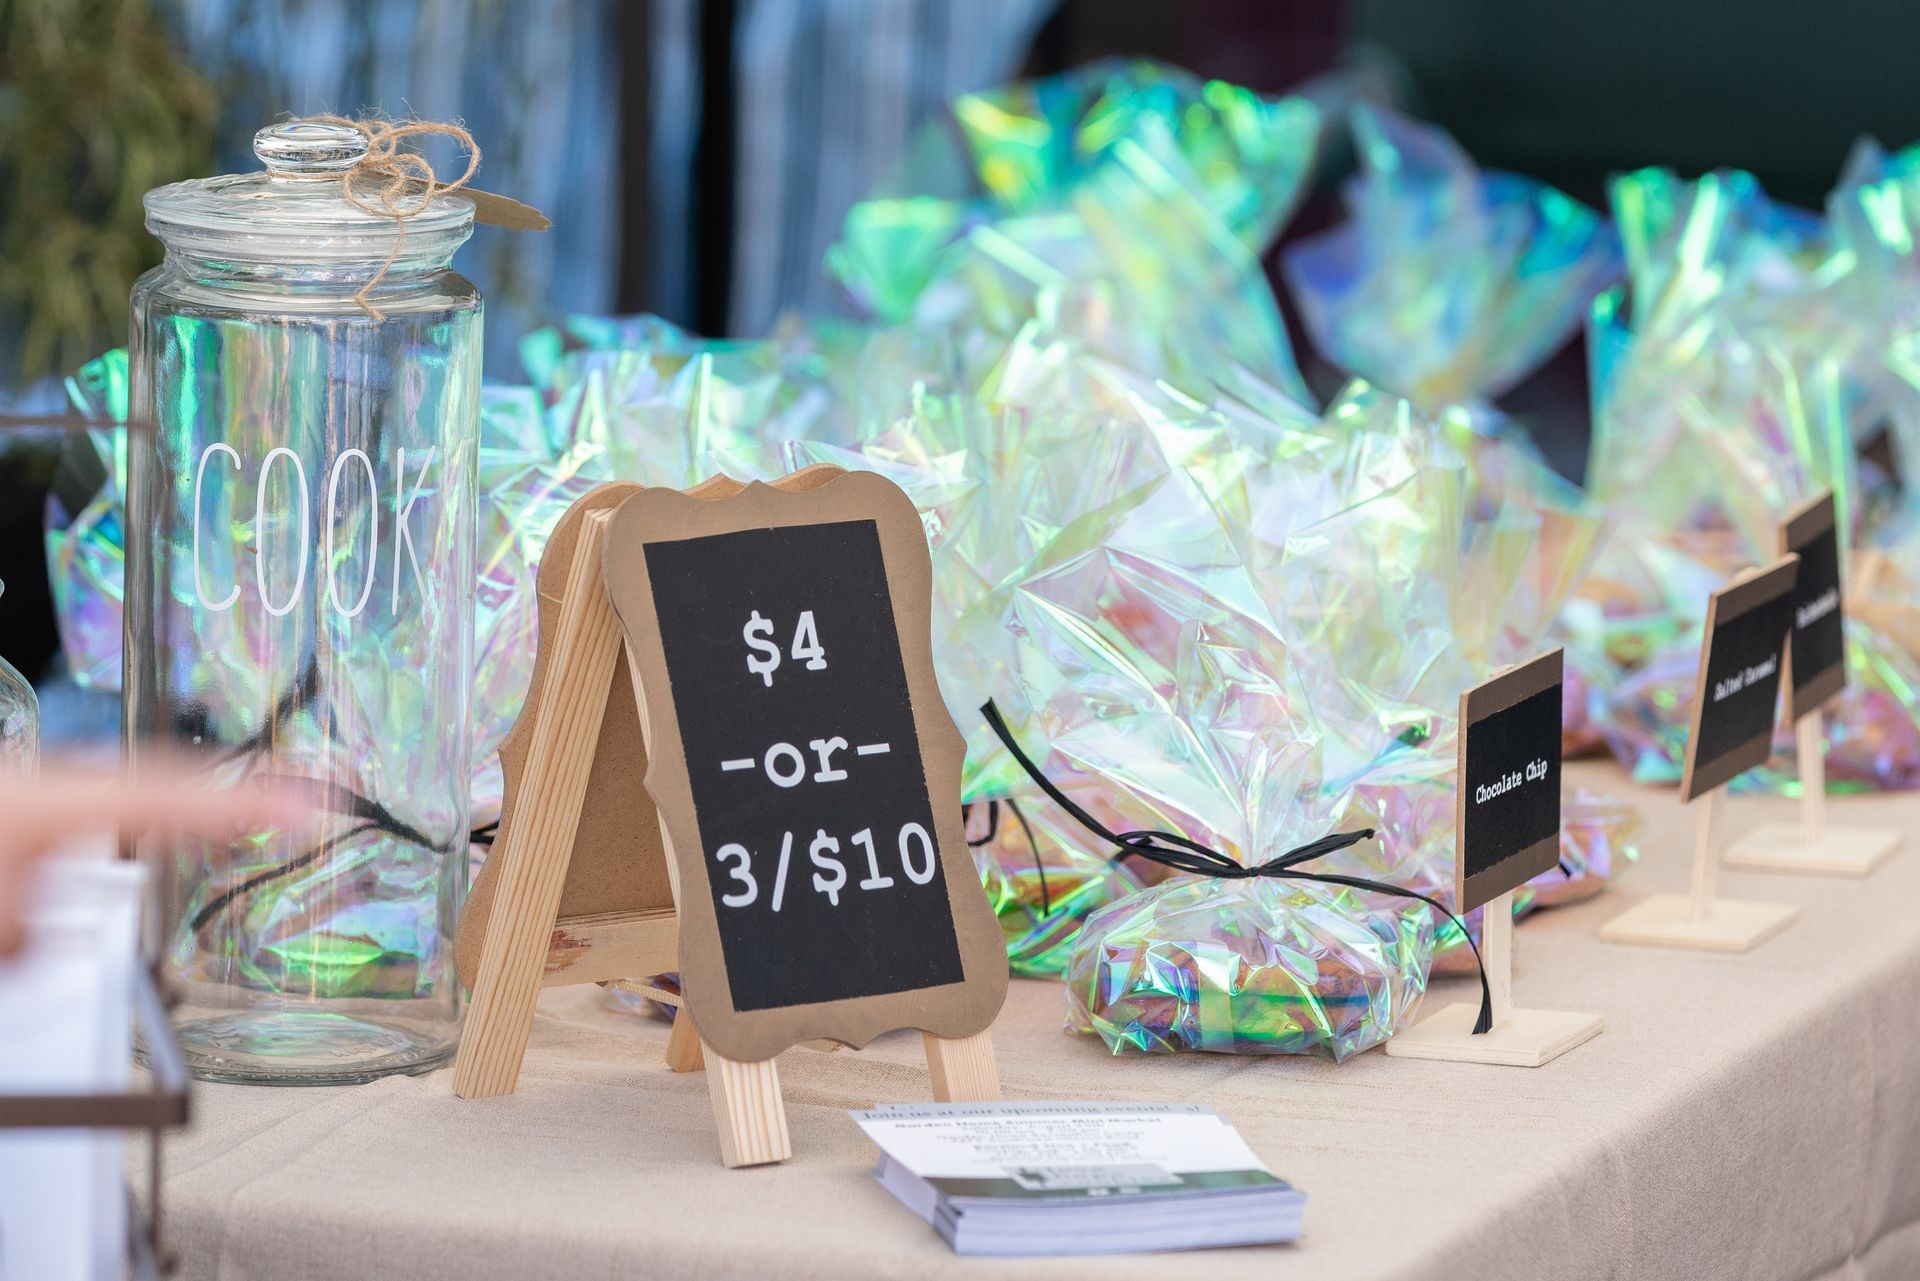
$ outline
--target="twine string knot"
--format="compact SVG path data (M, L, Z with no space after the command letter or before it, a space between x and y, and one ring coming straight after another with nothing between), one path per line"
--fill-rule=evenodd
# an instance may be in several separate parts
M461 125L435 121L366 119L324 114L300 118L297 122L352 128L366 140L366 153L346 170L321 173L295 172L267 163L268 172L278 179L339 179L343 200L366 213L394 220L396 233L392 247L376 272L355 292L354 301L376 321L386 316L371 300L371 293L388 274L401 252L407 222L425 212L435 199L465 188L477 172L482 154L471 133ZM440 181L427 157L403 147L410 139L427 136L450 137L467 155L465 171L451 181Z

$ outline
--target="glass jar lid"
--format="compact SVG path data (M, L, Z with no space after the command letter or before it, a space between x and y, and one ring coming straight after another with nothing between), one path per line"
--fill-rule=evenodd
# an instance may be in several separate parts
M380 262L386 258L402 228L393 216L360 207L345 197L342 177L368 153L367 136L348 125L292 120L264 128L255 135L253 149L265 168L261 171L178 182L151 190L144 196L147 228L171 248L249 261L327 260ZM447 259L472 231L473 203L457 193L437 196L404 221L404 256ZM362 202L379 210L379 177L368 177L354 187ZM397 203L410 210L420 203L416 192L398 196Z

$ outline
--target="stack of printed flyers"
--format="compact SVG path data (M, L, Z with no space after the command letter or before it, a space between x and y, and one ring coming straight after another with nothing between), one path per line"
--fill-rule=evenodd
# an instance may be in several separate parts
M1296 1239L1300 1232L1305 1195L1266 1170L1229 1123L1205 1106L1185 1104L987 1103L889 1105L852 1115L883 1152L874 1175L897 1199L929 1222L962 1255L1024 1256L1126 1253L1278 1243Z

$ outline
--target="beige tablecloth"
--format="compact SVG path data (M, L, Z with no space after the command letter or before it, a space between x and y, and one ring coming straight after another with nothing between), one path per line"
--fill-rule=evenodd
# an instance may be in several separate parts
M1228 1115L1268 1164L1308 1192L1305 1238L1291 1247L1107 1260L984 1261L960 1258L870 1179L874 1153L846 1109L927 1096L917 1036L890 1036L863 1053L792 1050L780 1060L795 1157L785 1166L733 1171L719 1167L704 1079L666 1071L662 1025L602 1009L592 988L546 993L517 1095L470 1103L452 1097L448 1072L331 1091L201 1086L194 1127L171 1147L166 1210L184 1281L395 1281L722 1277L1234 1277L1342 1279L1757 1278L1905 1281L1920 1277L1920 838L1866 882L1723 873L1722 894L1798 902L1802 920L1750 955L1716 956L1600 944L1598 924L1649 891L1684 887L1693 828L1671 793L1634 790L1610 767L1575 766L1570 781L1633 793L1650 820L1644 862L1599 900L1529 919L1517 932L1517 1002L1601 1013L1608 1024L1600 1037L1540 1070L1392 1059L1376 1051L1348 1062L1204 1055L1110 1058L1096 1039L1063 1035L1058 984L1018 981L994 1032L1007 1095L1014 1098L1194 1100ZM1835 800L1833 820L1915 829L1920 797ZM1793 813L1789 802L1736 799L1726 808L1730 832ZM1437 1000L1469 999L1469 983L1439 986Z

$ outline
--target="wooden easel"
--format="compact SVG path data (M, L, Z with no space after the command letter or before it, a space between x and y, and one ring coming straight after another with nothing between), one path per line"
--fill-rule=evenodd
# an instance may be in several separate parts
M509 791L495 850L461 927L458 953L473 993L454 1067L454 1093L469 1100L515 1090L540 987L613 980L674 970L678 964L680 886L675 861L666 855L657 813L640 782L647 762L635 694L639 678L621 658L625 646L604 585L603 566L612 512L640 486L603 485L576 503L558 525L539 570L541 649L527 705L502 751ZM656 988L648 994L678 1008L665 1061L674 1072L706 1071L724 1163L733 1167L786 1161L792 1149L774 1059L746 1062L726 1058L704 1044L679 994ZM947 1102L999 1098L999 1083L989 1033L951 1039L922 1034L934 1099ZM609 875L605 845L620 839L639 847L642 869L626 868L631 901L615 910L561 910L599 907L595 878L579 874L583 864ZM610 829L606 817L584 809L589 796L627 796L634 804ZM799 490L832 480L839 468L811 468L774 483L776 488ZM707 500L730 496L744 487L717 477L687 493ZM624 780L612 792L591 786L603 770ZM668 892L665 904L648 903L662 880ZM586 846L580 835L596 826L603 840Z

